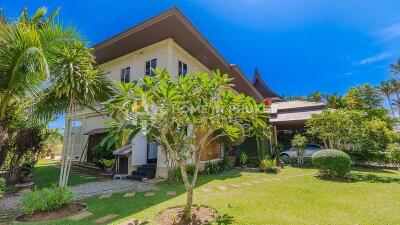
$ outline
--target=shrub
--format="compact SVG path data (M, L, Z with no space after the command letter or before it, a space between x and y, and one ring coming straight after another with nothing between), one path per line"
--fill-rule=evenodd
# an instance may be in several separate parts
M182 176L181 172L180 167L176 167L172 169L168 172L169 179L170 181L174 181L179 182L177 181L182 181ZM186 164L186 169L188 176L193 176L193 175L195 171L196 165L194 164L188 164L187 166Z
M240 155L239 162L240 160L241 165L247 165L247 162L248 158L245 152L242 152Z
M218 164L213 162L207 161L205 164L205 170L207 174L215 174L219 172L220 170L220 169Z
M112 159L116 156L113 155L113 149L115 149L116 148L112 148L108 149L107 146L99 144L98 144L93 147L93 157L95 162L99 162L100 159Z
M340 177L344 177L350 170L350 158L347 154L342 151L333 149L325 149L327 150L322 150L317 152L312 155L312 161L314 165L318 168L321 175L334 177L336 176Z
M117 159L102 159L99 161L101 165L102 165L106 168L110 168L115 164L116 160Z
M398 143L393 143L389 144L386 150L388 160L390 161L388 162L400 164L400 144Z
M6 189L6 183L4 178L0 178L0 194L4 193Z
M54 211L60 208L66 204L72 201L73 196L72 191L66 188L60 187L54 187L50 188L46 188L28 193L25 194L22 199L23 210L25 214L33 214L39 212L43 212Z
M35 165L37 162L37 160L35 158L31 158L26 160L20 165L19 170L20 174L23 176L28 176L32 175L32 173L34 169Z
M230 170L229 161L228 157L226 156L225 156L221 159L223 160L218 161L217 166L218 164L218 170L222 172L222 171L226 171Z
M265 159L261 161L260 164L260 168L263 169L269 169L276 168L277 166L277 164L275 160L273 160Z

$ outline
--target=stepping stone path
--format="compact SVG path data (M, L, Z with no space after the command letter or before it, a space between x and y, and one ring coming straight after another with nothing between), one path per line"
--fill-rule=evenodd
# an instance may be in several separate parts
M119 215L114 214L110 214L99 218L94 221L94 223L95 223L99 224L104 223L117 217Z
M213 190L208 188L203 188L202 191L206 193L214 192L213 191Z
M230 187L237 188L241 187L240 186L235 184L231 184Z
M218 186L217 188L222 191L228 190L227 189L227 187L223 186Z
M84 211L82 212L69 217L70 220L75 221L75 222L83 219L93 215L92 213L87 211Z
M112 193L104 193L100 195L99 198L99 199L103 199L110 198L112 195Z
M123 197L127 198L128 197L134 197L136 194L136 192L127 192L129 193L125 193Z
M155 192L147 192L143 195L146 197L151 197L155 196Z
M242 183L242 184L247 186L251 186L253 184L249 183L245 182L246 183Z
M168 196L176 196L176 192L174 191L169 191L165 194Z

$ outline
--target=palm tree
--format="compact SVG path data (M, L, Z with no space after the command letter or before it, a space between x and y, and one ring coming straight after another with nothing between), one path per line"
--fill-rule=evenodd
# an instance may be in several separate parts
M397 59L399 60L395 63L390 65L391 72L395 74L400 74L400 59Z
M395 101L399 103L400 101L400 83L397 79L393 78L390 81L390 83L393 89L393 93L396 95L396 99ZM399 115L400 115L400 111L398 107L396 107L398 110Z
M110 94L110 83L100 71L93 67L95 61L90 49L86 48L86 43L80 41L80 36L72 26L64 28L60 25L55 23L54 19L58 12L57 9L46 18L47 8L39 8L33 16L29 18L25 8L17 22L6 22L0 23L0 123L4 120L11 105L23 103L30 105L28 113L32 113L32 117L41 117L46 118L67 112L73 120L75 110L84 107L90 107L94 103L106 100ZM67 150L63 154L63 168L61 185L66 186L70 163L69 156L70 148L68 144ZM7 126L2 122L0 134L6 134ZM4 151L2 147L3 141L0 141L0 153ZM0 165L1 166L4 160L1 160Z
M317 92L314 92L309 95L308 95L307 99L314 102L321 102L323 100L323 96L319 91L315 91Z
M331 94L333 95L326 94L322 96L324 98L326 102L326 106L327 108L331 108L336 109L343 108L345 104L342 98L342 97L337 94Z
M393 95L393 88L390 82L388 81L382 81L379 87L377 87L380 92L387 98L391 111L393 118L394 116L394 112L392 103L391 98L392 93Z

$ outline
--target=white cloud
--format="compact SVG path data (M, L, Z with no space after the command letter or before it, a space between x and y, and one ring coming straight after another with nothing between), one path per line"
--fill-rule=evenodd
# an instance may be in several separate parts
M382 53L381 53L377 55L363 59L355 63L357 65L361 65L370 64L376 62L381 61L391 56L393 54L389 52L384 52Z
M393 39L400 38L400 22L397 22L393 24L382 29L377 32L377 35L380 40L380 41L385 42L383 41L388 41Z

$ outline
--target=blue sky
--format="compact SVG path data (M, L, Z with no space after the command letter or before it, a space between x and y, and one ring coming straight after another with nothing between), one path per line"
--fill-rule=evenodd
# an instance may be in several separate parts
M33 12L38 6L47 6L51 10L61 6L60 18L64 23L75 25L91 43L95 44L109 37L173 6L177 6L224 57L231 63L238 64L251 80L255 66L258 67L266 83L278 93L285 96L304 95L314 91L321 91L325 93L343 93L351 86L368 82L377 85L380 81L391 77L388 66L400 57L400 0L348 0L344 1L316 0L292 0L288 1L268 0L232 0L228 1L208 0L185 1L179 0L162 1L158 0L134 1L75 1L26 1L4 0L0 2L0 7L4 8L7 16L14 17L18 16L23 6L27 6ZM63 123L57 122L56 127Z

